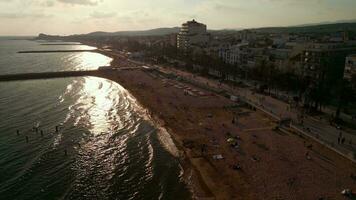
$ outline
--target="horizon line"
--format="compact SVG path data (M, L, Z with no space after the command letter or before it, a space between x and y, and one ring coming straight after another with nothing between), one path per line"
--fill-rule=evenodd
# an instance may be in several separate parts
M225 28L207 29L211 31L232 30L239 31L253 29L274 28L280 28L297 27L301 27L306 26L304 27L313 26L323 25L334 24L341 24L356 23L356 19L351 19L347 20L341 20L333 22L314 22L303 24L293 25L269 26L265 26L245 28ZM57 35L62 36L83 35L98 32L112 33L119 32L134 32L147 31L151 30L168 28L169 29L176 28L180 28L180 26L173 26L171 27L160 27L144 29L130 30L107 31L103 30L91 31L92 32L83 33L63 34L64 35L58 34L54 34ZM35 37L42 33L43 34L50 35L54 35L52 34L48 34L43 32L31 35L25 34L17 34L11 35L5 34L7 35L1 35L0 33L0 37Z

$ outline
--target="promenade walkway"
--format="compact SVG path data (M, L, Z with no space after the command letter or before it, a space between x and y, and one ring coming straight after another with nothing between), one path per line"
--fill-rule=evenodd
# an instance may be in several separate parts
M250 91L246 91L242 94L239 92L235 91L237 94L246 98L250 101L261 106L263 108L283 118L291 118L292 120L291 127L299 132L301 132L305 135L309 136L315 139L347 157L355 160L356 150L356 135L340 130L333 126L317 118L306 115L304 115L303 119L298 118L298 114L300 118L299 111L290 107L288 103L272 98L272 97L259 94L255 94ZM344 142L341 141L344 139Z

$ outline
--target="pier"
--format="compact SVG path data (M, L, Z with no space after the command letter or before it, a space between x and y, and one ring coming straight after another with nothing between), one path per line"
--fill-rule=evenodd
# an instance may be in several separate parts
M91 50L50 50L34 51L22 51L16 52L22 54L37 53L70 53L85 52L96 52L97 50L98 49L95 49Z
M96 70L69 71L49 72L30 73L10 74L0 75L0 82L11 81L29 80L40 79L48 79L59 78L74 77L91 76L102 77L104 76L106 72L111 72L115 70L125 70L123 69L118 69L111 66L103 66L105 67L100 67ZM90 50L46 50L24 51L16 52L21 54L40 53L62 53L85 52L98 52L98 49L94 49ZM45 43L40 45L73 45L73 44L63 43L51 44L53 43ZM75 44L76 45L83 45L81 44Z
M70 45L68 46L77 45L84 45L80 43L73 43L75 44L67 43L44 43L39 45L46 46L57 46Z
M12 74L0 75L0 82L17 81L25 80L46 79L61 78L74 77L78 77L91 76L104 78L113 73L124 70L152 70L147 68L139 67L122 67L120 68L108 66L104 66L94 70L70 71L48 72L30 73Z
M102 73L109 70L88 70L86 71L72 71L52 72L32 73L13 74L5 75L0 75L0 82L13 81L25 80L44 79L60 78L73 77L90 76L94 76L101 77L99 76L104 74Z

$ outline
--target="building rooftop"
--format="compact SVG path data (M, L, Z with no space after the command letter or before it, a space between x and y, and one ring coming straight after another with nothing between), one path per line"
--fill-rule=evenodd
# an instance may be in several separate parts
M197 22L194 18L193 20L189 21L187 21L187 22L183 24L183 26L186 25L205 25L205 24Z

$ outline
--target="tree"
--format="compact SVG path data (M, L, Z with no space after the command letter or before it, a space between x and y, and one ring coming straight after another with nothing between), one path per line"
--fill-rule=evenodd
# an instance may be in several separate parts
M273 63L269 63L267 66L267 72L266 77L269 89L269 94L272 88L277 88L277 86L278 82L276 78L277 78L279 73L280 73L276 67Z
M338 100L337 109L335 115L336 119L339 119L342 108L343 109L347 108L350 103L355 101L356 100L356 96L355 91L352 87L351 82L346 80L342 80L337 84L336 93Z
M316 75L312 76L309 83L305 98L307 103L309 107L314 109L315 111L319 109L324 105L331 103L331 101L336 99L337 95L332 96L332 91L340 90L338 84L343 78L344 69L345 63L345 57L346 57L344 52L323 52L320 56L320 62L315 70ZM333 92L339 94L341 92Z
M259 81L267 82L268 78L267 80L268 70L267 61L263 60L264 61L261 61L258 65L254 67L251 71L250 77L251 77L256 80L261 80Z
M356 74L353 74L351 78L351 83L352 87L356 90Z

